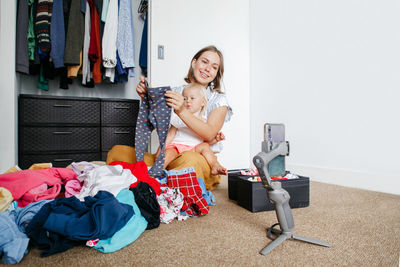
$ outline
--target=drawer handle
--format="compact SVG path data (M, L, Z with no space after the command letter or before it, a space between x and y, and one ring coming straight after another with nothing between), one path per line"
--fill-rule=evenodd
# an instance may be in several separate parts
M62 104L54 104L53 107L72 107L72 105Z
M114 107L114 109L130 109L130 107L128 106L116 106L118 107Z
M55 159L52 161L56 162L60 162L73 161L73 159Z
M130 131L116 131L113 133L118 134L130 134Z
M72 132L68 132L67 131L63 132L53 132L53 134L59 135L63 135L72 134Z

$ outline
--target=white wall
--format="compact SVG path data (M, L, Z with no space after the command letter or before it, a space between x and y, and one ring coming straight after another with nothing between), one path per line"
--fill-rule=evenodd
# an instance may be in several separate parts
M234 114L230 122L225 124L222 130L225 134L224 149L217 157L226 168L234 168L249 167L249 145L250 137L249 120L250 112L249 103L249 63L249 1L237 0L205 0L201 1L193 0L151 0L151 7L151 60L152 64L150 74L152 86L162 86L167 85L176 86L184 84L183 79L186 75L192 58L196 52L205 46L212 44L221 50L224 56L225 70L223 82L229 102L233 108ZM164 45L165 51L165 56L164 60L157 59L157 45Z
M0 56L3 62L0 66L0 123L1 127L0 134L0 174L16 164L16 142L17 138L16 133L16 113L17 95L15 89L16 80L15 73L15 36L16 22L15 18L16 10L16 1L6 0L2 0L0 3Z
M291 155L287 158L288 168L301 174L308 175L314 180L392 193L400 194L400 168L398 152L400 147L399 105L400 93L400 2L396 0L336 1L274 1L250 0L250 43L251 93L250 97L251 131L251 155L259 152L264 122L280 122L286 125L287 138L291 145Z

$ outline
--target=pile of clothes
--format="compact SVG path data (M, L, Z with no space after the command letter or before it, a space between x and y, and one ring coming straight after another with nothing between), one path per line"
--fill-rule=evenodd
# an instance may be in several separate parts
M208 214L210 205L214 205L215 200L211 192L207 191L203 180L197 177L193 167L180 170L165 171L165 176L158 179L149 176L146 164L142 161L133 164L115 160L107 165L84 162L73 163L66 168L53 168L47 164L34 165L25 171L15 167L0 176L0 253L3 263L10 264L19 263L27 252L29 243L40 249L42 257L65 251L75 246L84 245L105 253L114 252L134 242L144 231L156 228L162 223L169 223L175 219L184 220L190 217Z

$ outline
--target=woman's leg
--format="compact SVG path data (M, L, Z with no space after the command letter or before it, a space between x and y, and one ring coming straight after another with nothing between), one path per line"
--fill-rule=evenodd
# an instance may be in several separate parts
M211 173L212 175L221 174L227 175L227 169L222 166L218 161L217 158L214 153L210 148L209 144L205 142L203 142L195 147L195 152L202 154L207 161L211 168Z

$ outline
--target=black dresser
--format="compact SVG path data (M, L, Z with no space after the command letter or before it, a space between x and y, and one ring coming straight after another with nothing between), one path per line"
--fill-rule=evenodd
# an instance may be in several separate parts
M139 100L90 98L29 95L19 95L19 106L18 140L19 148L18 165L23 169L29 168L33 163L50 162L56 167L64 167L73 162L106 160L107 153L115 144L134 146L136 121L139 109Z

